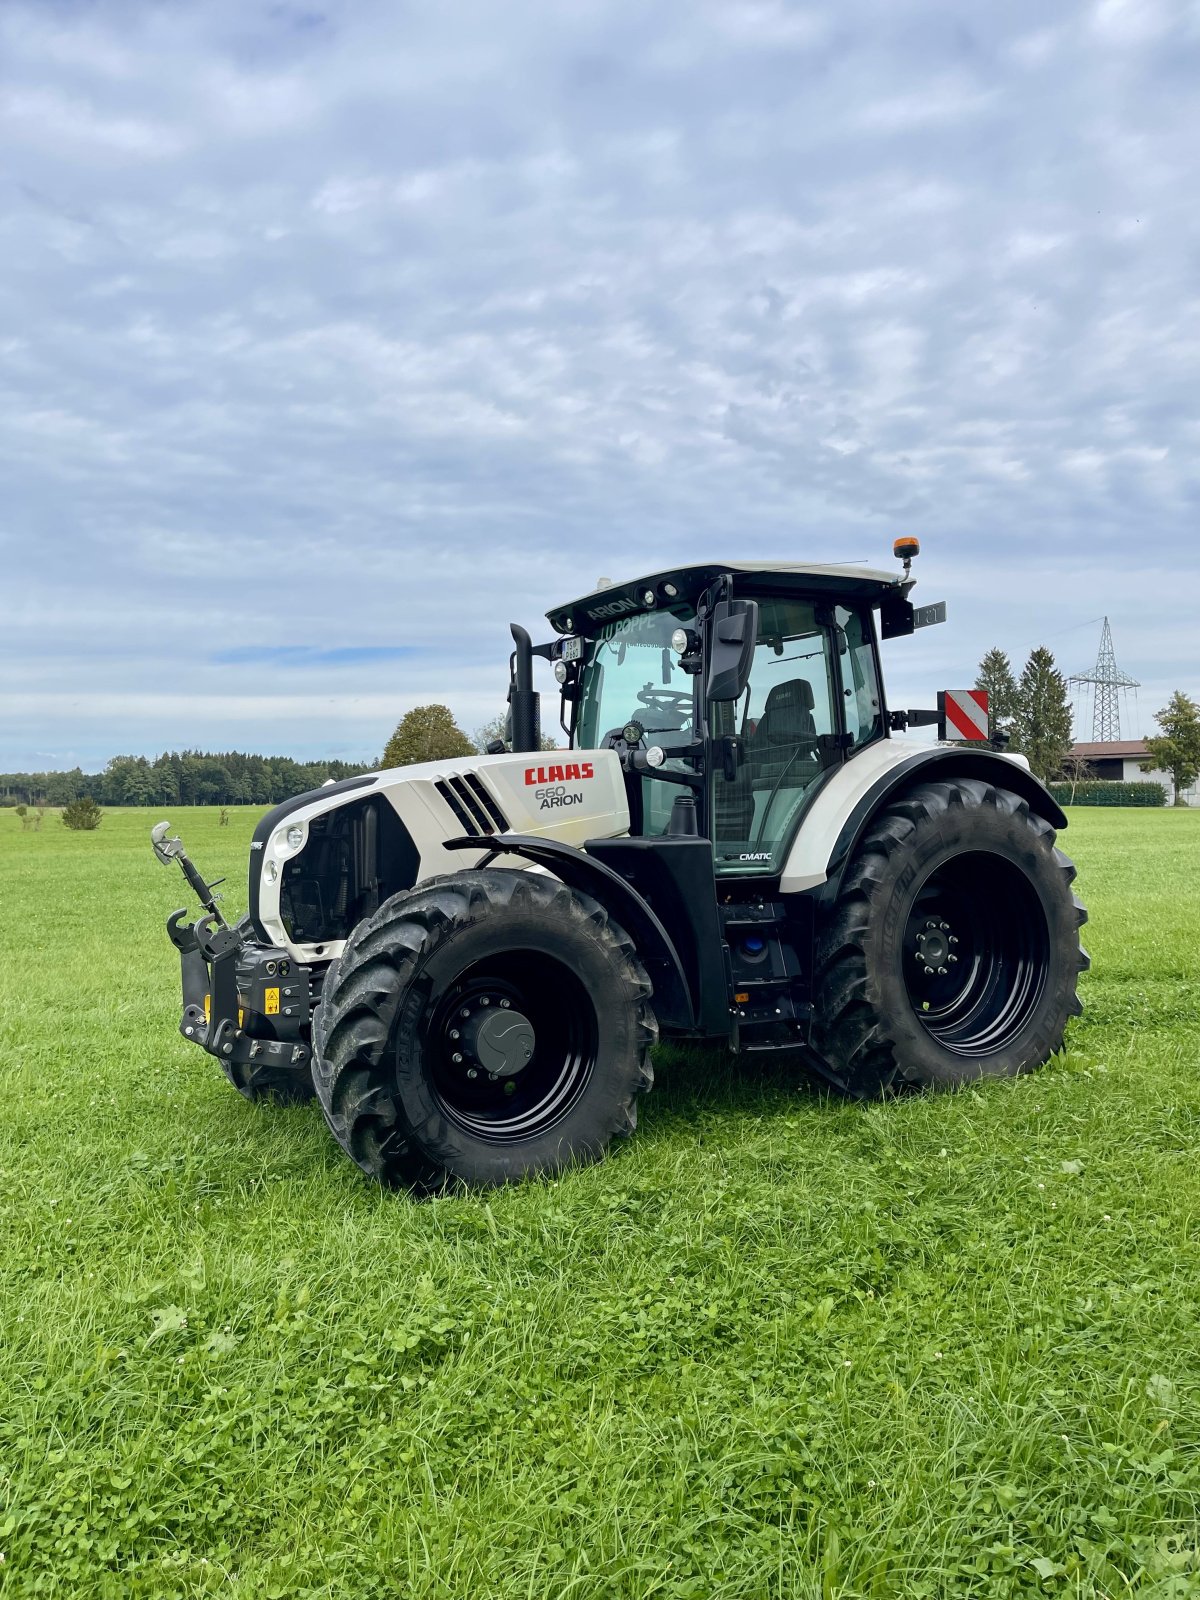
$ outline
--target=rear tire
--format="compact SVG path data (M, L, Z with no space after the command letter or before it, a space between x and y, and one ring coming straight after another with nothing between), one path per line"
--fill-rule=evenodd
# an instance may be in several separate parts
M654 1081L649 1054L657 1038L649 981L630 940L597 902L540 873L493 869L462 871L396 895L353 932L336 967L329 972L314 1025L314 1084L332 1133L354 1161L380 1183L429 1193L455 1182L493 1186L601 1158L615 1134L629 1134L636 1127L636 1096Z
M1088 915L1072 891L1077 869L1055 845L1055 830L1018 795L976 779L923 784L889 805L871 826L846 872L839 897L817 938L814 1041L825 1077L854 1098L873 1097L911 1087L947 1087L987 1077L1008 1077L1037 1068L1062 1047L1067 1021L1083 1010L1076 994L1078 975L1090 965L1078 934Z

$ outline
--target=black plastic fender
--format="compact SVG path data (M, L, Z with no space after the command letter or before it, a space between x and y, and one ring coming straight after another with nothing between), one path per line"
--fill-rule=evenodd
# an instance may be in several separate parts
M485 850L489 852L477 865L485 868L496 856L516 855L543 867L567 885L596 899L635 941L640 959L654 984L653 1007L659 1024L674 1031L694 1032L697 1024L697 1008L678 949L659 917L641 894L622 875L579 849L556 841L521 835L454 838L444 843L445 850Z
M840 890L842 877L857 847L879 811L917 783L948 778L974 778L1007 789L1025 799L1033 811L1060 831L1068 827L1068 818L1041 781L1023 767L992 750L957 750L940 745L914 751L912 756L888 770L866 791L847 817L836 842L827 867L827 882L816 892L821 900L836 898Z

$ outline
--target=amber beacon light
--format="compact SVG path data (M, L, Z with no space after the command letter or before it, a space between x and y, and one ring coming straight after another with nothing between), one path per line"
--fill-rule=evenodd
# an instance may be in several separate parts
M913 559L920 554L920 540L914 536L903 536L894 541L893 550L896 558L903 561L905 576L909 574Z

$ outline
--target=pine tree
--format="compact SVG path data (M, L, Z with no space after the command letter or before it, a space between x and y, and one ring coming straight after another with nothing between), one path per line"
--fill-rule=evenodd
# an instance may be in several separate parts
M1176 805L1187 803L1182 800L1182 793L1193 785L1200 774L1200 705L1181 691L1176 691L1167 706L1155 714L1155 719L1162 731L1161 735L1145 739L1152 760L1142 763L1142 771L1160 770L1171 773Z
M1032 651L1022 672L1017 689L1016 742L1029 761L1033 773L1044 781L1049 781L1060 773L1072 743L1072 713L1066 680L1056 667L1053 654L1043 646Z
M990 726L993 737L998 733L1008 733L1011 747L1016 748L1015 730L1019 701L1018 687L1007 654L997 647L989 650L980 662L975 688L988 691Z
M101 809L93 798L86 796L71 801L62 811L61 818L64 825L74 831L92 831L99 827L103 814Z
M454 758L476 753L474 745L456 724L448 707L439 703L415 707L406 714L394 731L385 748L381 764L384 769L416 763Z

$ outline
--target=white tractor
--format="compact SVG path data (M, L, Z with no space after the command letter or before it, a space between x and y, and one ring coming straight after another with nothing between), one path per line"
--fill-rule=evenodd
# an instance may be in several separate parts
M537 646L514 624L508 749L351 778L278 805L260 820L251 845L248 916L230 927L206 882L162 823L153 832L160 860L178 860L205 910L193 924L177 911L167 929L183 960L183 1034L212 1054L247 1098L317 1096L337 1141L372 1178L425 1191L452 1183L497 1184L595 1159L636 1123L637 1096L652 1087L651 1052L659 1036L710 1041L744 1053L799 1057L839 1091L862 1098L1036 1069L1061 1047L1086 962L1073 865L1054 843L1067 819L1024 761L995 741L916 744L891 735L938 713L887 710L878 643L944 617L944 606L915 612L909 599L916 540L898 540L899 571L776 563L687 565L600 589L549 613L554 639ZM543 753L533 660L552 664L569 748Z

